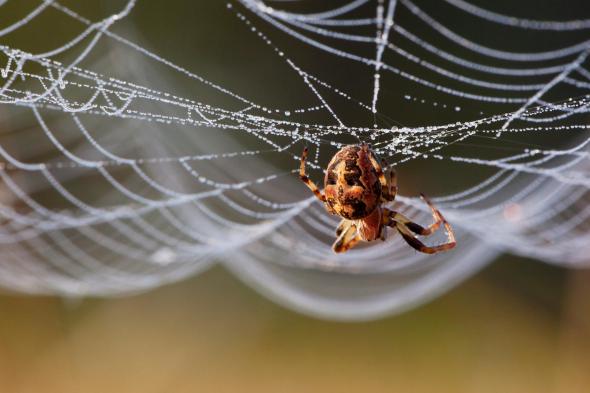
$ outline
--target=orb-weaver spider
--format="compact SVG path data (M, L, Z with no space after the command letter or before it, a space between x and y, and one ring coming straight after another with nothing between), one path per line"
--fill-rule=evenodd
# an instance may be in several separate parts
M387 227L395 228L409 245L420 252L431 254L452 249L456 244L454 233L451 227L439 211L424 194L420 197L427 203L432 212L434 222L426 228L410 220L400 213L382 206L395 200L397 189L396 172L392 168L387 179L370 146L364 143L359 145L347 145L337 152L328 165L324 182L324 192L322 193L306 174L305 167L308 149L304 149L300 164L300 178L325 205L328 211L343 218L336 230L337 239L331 248L337 253L344 252L355 246L359 241L385 240ZM442 224L446 230L448 239L447 243L434 246L426 246L415 235L428 236L435 232Z

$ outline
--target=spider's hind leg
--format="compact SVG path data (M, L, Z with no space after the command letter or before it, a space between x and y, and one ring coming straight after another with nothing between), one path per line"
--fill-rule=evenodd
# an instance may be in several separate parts
M347 251L356 245L361 239L356 230L356 228L353 224L348 221L348 227L344 230L341 233L333 244L332 248L335 253L342 253ZM342 222L347 221L346 219Z
M428 197L427 198L424 194L420 194L421 199L428 205L431 211L434 221L431 225L426 228L423 228L421 233L417 232L413 230L415 233L426 236L431 234L439 228L442 223L447 231L447 232L454 235L452 230L450 226L439 210L435 207Z
M442 215L432 204L426 197L422 196L424 200L428 203L433 213L435 220L432 224L425 228L418 224L409 220L409 219L400 213L386 209L384 212L384 224L396 228L406 242L412 247L421 252L431 254L443 251L449 250L455 247L456 243L454 232L449 224ZM442 244L435 246L427 246L420 241L414 234L426 236L431 234L439 228L442 223L447 233L447 243Z
M349 228L352 223L351 221L346 219L342 219L336 229L336 236L339 237L343 232Z
M443 225L448 232L452 232L452 229L440 212L424 194L421 194L421 198L427 203L431 210L434 221L428 226L424 227L412 221L408 218L400 213L393 211L389 211L389 217L390 219L403 224L414 233L418 235L425 236L431 235Z
M449 250L455 247L456 243L453 232L452 231L448 233L448 241L449 242L434 246L427 246L418 239L415 236L405 225L397 223L395 226L401 235L404 240L412 247L418 251L429 254L432 254L440 252Z

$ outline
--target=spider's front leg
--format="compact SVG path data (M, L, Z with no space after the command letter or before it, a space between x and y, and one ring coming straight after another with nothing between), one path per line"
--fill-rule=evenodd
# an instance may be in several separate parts
M327 198L323 195L320 191L314 182L310 180L306 173L305 166L308 154L308 149L309 148L305 147L301 157L299 174L300 178L314 194L319 200L325 203Z

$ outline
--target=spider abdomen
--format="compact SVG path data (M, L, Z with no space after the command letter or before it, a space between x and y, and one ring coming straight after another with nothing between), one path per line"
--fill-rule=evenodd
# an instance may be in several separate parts
M377 172L371 160L376 161L373 152L364 144L360 146L349 145L337 152L328 165L325 178L325 191L326 202L330 211L350 220L357 220L368 216L379 206L382 189Z

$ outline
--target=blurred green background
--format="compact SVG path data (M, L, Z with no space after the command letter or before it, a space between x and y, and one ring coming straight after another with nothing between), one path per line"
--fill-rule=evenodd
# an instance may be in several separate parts
M477 275L431 303L404 314L372 322L340 323L321 321L293 313L266 300L218 266L189 280L138 295L109 299L64 299L53 297L31 297L6 293L0 295L0 393L34 392L77 392L297 392L308 391L353 392L588 392L590 388L590 272L563 269L520 258L505 256ZM244 38L244 28L220 1L191 2L176 0L164 2L140 1L129 19L134 28L119 26L114 29L160 55L199 72L211 80L244 92L259 102L291 99L283 95L284 85L274 90L258 88L275 69L276 58L263 56L269 50L255 40ZM82 26L56 22L56 14L43 15L35 24L5 38L3 43L34 52L52 46L79 32ZM546 7L529 8L535 1L525 1L521 7L541 17L549 12L565 19L579 17L581 2L571 2L571 7L561 7L562 2L548 1ZM120 6L121 1L65 1L67 5L95 20ZM0 9L0 22L2 26L21 17L39 1L10 1ZM150 87L164 89L174 84L176 94L190 96L192 87L167 79L151 81ZM350 90L368 93L369 74L347 82ZM415 110L404 110L404 122L423 121L423 115ZM330 77L345 80L356 71L337 67ZM384 89L384 102L397 100L401 94ZM312 52L299 60L312 68L316 54ZM292 41L290 49L304 53L306 48ZM479 116L479 108L470 112L468 106L462 116ZM322 8L317 3L302 2L302 7ZM120 51L111 61L123 61ZM439 122L449 120L439 113Z

